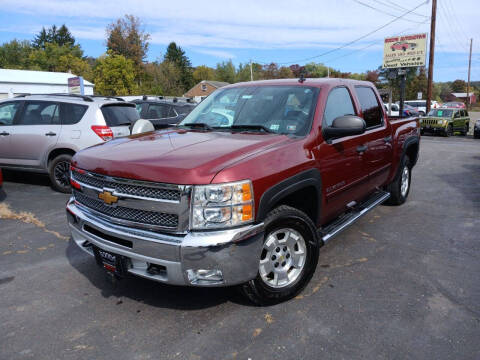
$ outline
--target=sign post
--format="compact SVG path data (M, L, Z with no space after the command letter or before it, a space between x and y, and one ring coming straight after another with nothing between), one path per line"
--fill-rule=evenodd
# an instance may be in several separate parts
M400 77L401 82L400 87L400 105L399 116L403 118L403 111L405 96L406 68L411 67L425 66L426 62L426 52L427 34L425 33L419 34L397 36L386 38L384 40L383 68L398 68L398 74Z
M82 76L78 76L80 77L76 77L68 78L68 91L70 94L74 94L85 95L84 90L84 80Z

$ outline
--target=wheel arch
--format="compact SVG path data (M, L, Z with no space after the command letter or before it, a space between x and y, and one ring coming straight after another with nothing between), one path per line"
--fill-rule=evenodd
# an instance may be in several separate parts
M417 162L419 155L419 141L418 137L410 137L405 140L403 147L402 156L407 155L409 158L411 163L411 167L415 166Z
M267 189L261 196L257 214L257 221L263 221L271 210L281 205L286 205L291 206L306 213L317 227L319 218L322 196L322 185L320 172L316 169L311 169L299 173L280 182Z
M56 157L63 154L67 154L72 156L75 155L76 151L70 148L66 148L62 147L60 148L56 148L50 151L46 159L46 167L48 167L51 161Z

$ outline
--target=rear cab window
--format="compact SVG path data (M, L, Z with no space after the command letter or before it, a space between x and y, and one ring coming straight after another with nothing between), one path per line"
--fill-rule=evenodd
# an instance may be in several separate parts
M375 93L371 87L365 86L355 86L355 88L360 105L361 109L366 125L367 129L377 127L383 125L383 112Z
M108 104L101 107L101 110L105 120L107 126L111 127L120 126L129 126L133 124L137 120L141 117L140 116L135 106L131 106L126 104Z

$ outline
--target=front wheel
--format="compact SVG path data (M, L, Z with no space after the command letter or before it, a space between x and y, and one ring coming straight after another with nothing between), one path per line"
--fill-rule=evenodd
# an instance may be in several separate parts
M49 164L48 171L52 186L56 190L65 193L71 193L70 180L70 164L72 156L68 154L63 154L54 158Z
M444 135L447 137L453 136L454 132L453 133L453 128L452 124L450 124L445 131Z
M469 124L465 124L464 129L461 133L461 135L466 136L469 130Z
M247 298L257 305L271 305L291 299L305 287L311 278L317 266L319 246L316 229L313 223L307 215L301 211L288 206L282 205L270 212L265 221L265 234L263 247L259 260L258 272L256 278L242 285L240 289Z
M390 198L386 202L387 204L394 205L399 205L403 204L406 200L408 196L410 190L411 178L411 168L410 161L408 156L404 155L401 160L399 169L394 179L390 184L386 186L386 191L390 192Z

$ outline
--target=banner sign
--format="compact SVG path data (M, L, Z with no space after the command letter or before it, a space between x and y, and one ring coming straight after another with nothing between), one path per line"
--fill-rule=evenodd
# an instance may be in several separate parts
M426 54L427 36L426 32L421 34L408 35L385 38L384 43L383 68L393 68L408 67L425 66L426 62Z
M68 92L72 94L77 94L84 95L84 82L83 77L79 76L81 77L76 77L68 78Z

